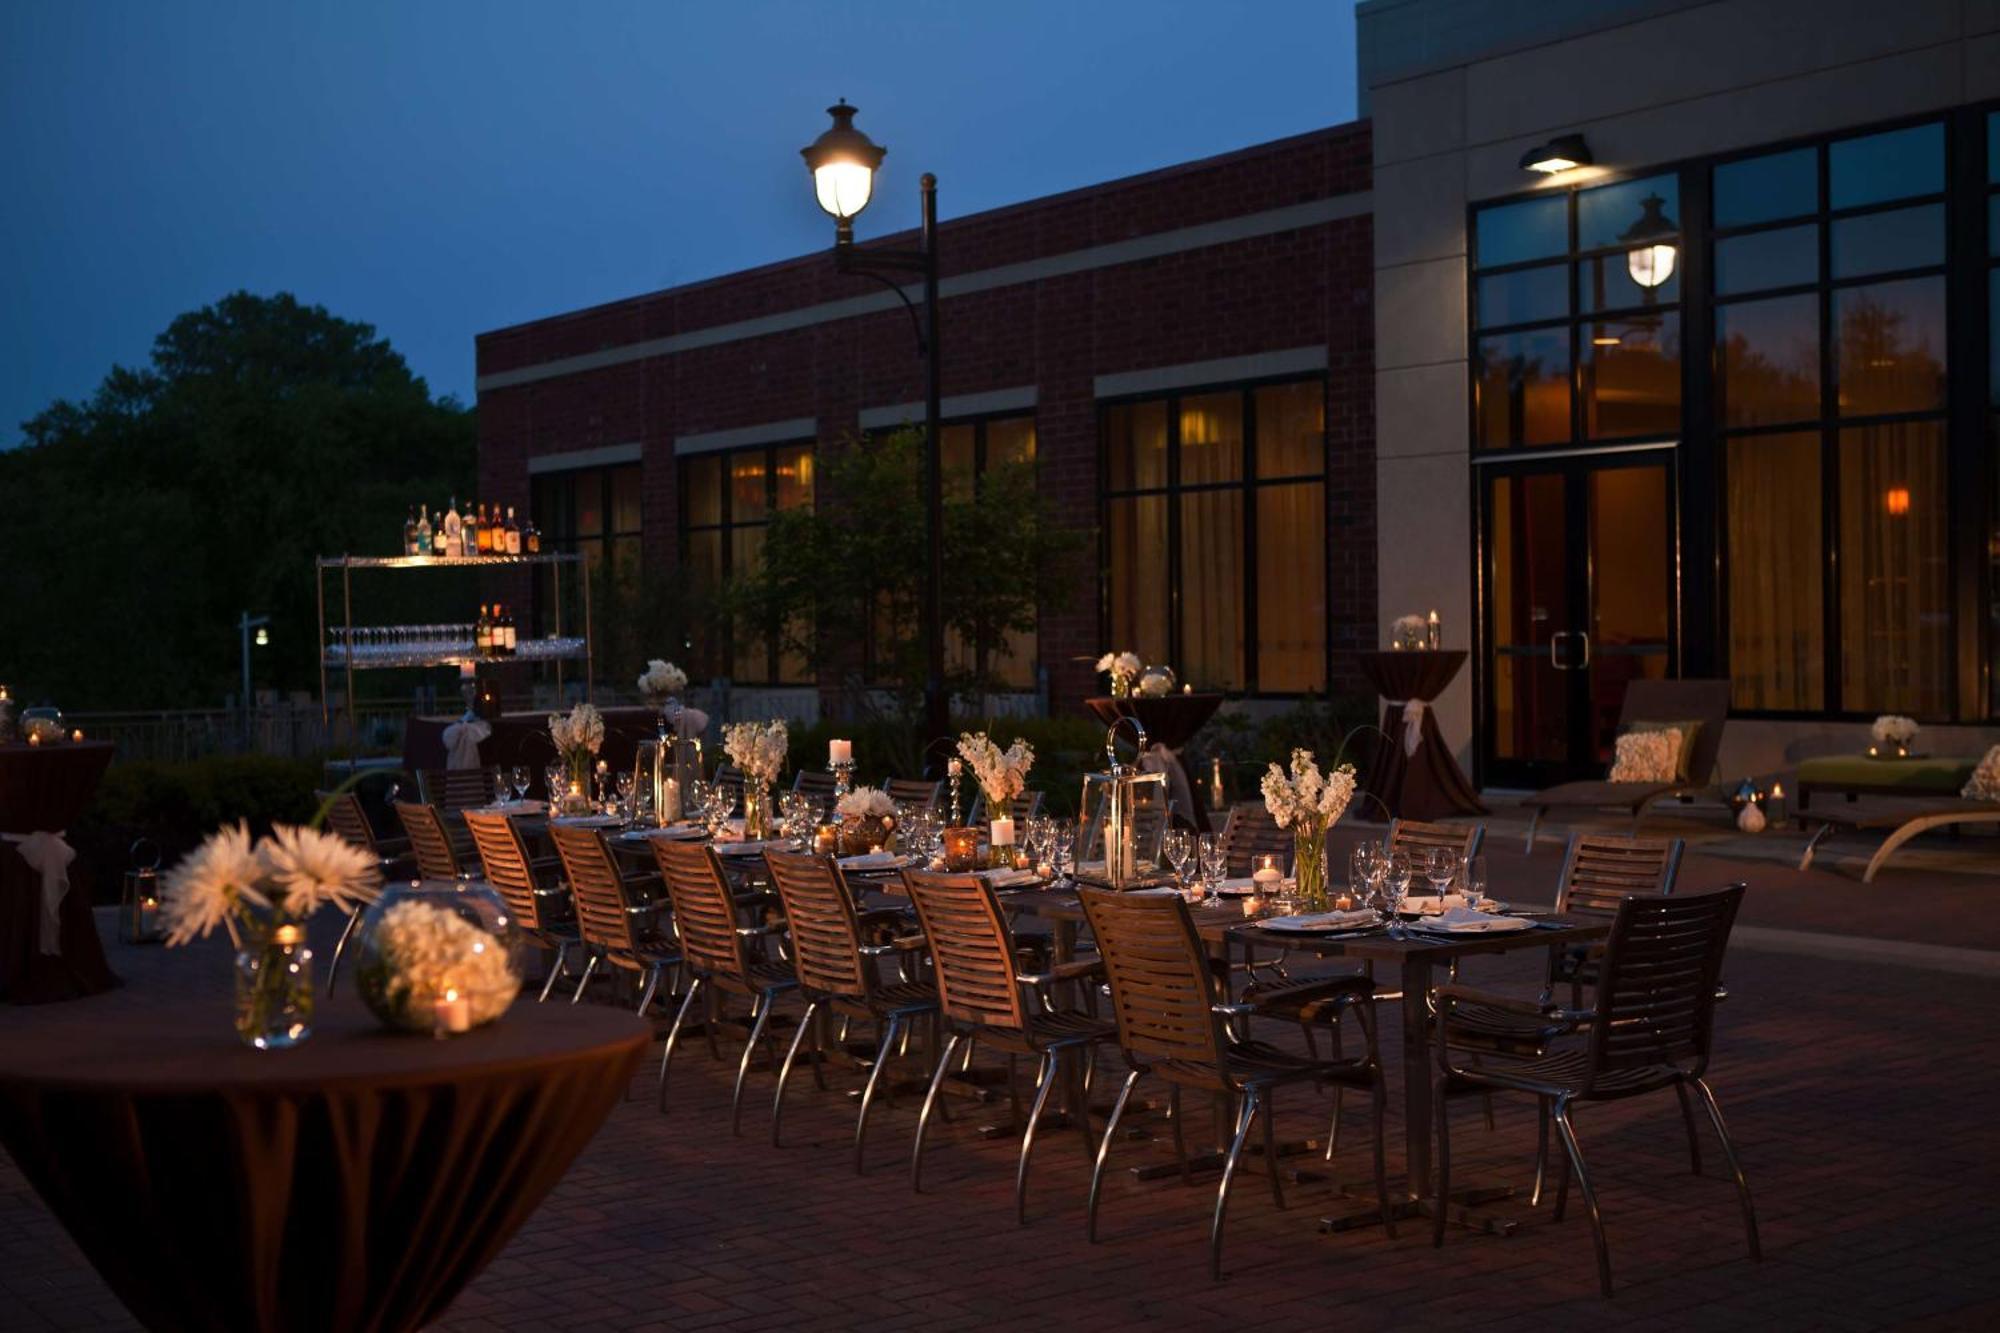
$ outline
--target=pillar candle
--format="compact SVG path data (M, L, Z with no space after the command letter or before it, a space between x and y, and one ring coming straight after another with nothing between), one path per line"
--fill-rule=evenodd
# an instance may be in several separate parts
M852 741L847 739L830 739L829 744L829 766L851 763L853 750Z
M995 847L1012 846L1015 840L1015 821L1010 817L1003 817L991 821L989 842Z

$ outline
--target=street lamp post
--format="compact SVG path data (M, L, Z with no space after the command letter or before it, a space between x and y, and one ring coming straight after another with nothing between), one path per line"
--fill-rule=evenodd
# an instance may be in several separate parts
M241 659L241 692L239 699L241 710L243 738L247 747L250 738L252 707L252 685L251 652L254 631L254 644L265 647L270 643L269 627L270 616L252 616L246 611L240 615L239 628Z
M827 111L835 123L801 153L813 177L817 202L836 222L835 262L840 272L870 276L892 289L910 313L926 369L925 436L923 478L927 555L920 614L926 656L925 725L929 738L943 737L949 730L949 710L944 681L944 643L941 600L943 570L941 462L941 361L938 308L936 177L926 172L920 178L922 213L921 245L917 250L882 249L860 250L854 246L852 222L872 198L874 175L887 151L851 124L857 109L841 100ZM886 274L916 274L922 279L922 323L905 289Z

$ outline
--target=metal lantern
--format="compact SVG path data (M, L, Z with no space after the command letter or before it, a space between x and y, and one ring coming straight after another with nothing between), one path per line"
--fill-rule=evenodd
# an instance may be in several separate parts
M1077 860L1076 878L1121 891L1163 881L1166 873L1160 856L1168 821L1168 782L1163 772L1143 772L1120 763L1115 745L1120 726L1131 726L1141 755L1148 745L1145 730L1135 717L1122 717L1106 732L1107 771L1084 775L1081 812L1085 840Z
M685 795L702 774L701 746L698 739L665 736L656 740L642 740L636 747L634 782L637 821L655 827L666 827L682 818Z
M119 938L126 944L146 944L160 942L164 936L161 918L161 878L159 874L161 855L158 845L145 837L132 843L129 853L133 866L124 873L119 922Z

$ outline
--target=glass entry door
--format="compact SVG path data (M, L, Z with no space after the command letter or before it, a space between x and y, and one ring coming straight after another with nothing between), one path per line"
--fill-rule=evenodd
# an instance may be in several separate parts
M1482 500L1483 682L1481 741L1483 780L1488 785L1535 788L1575 778L1602 777L1611 763L1625 687L1636 678L1662 678L1671 672L1676 614L1672 453L1664 450L1532 464L1481 467Z

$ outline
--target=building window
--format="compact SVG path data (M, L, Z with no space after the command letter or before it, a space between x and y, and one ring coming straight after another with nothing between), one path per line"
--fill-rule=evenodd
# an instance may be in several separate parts
M1989 716L2000 717L2000 669L1994 662L2000 655L2000 110L1985 117L1987 194L1985 199L1987 255L1988 353L1987 381L1988 465L1991 481L1986 538L1986 571L1988 616L1982 658L1986 675L1986 697Z
M1323 690L1327 676L1324 380L1312 379L1202 391L1107 405L1102 412L1106 645L1170 665L1197 687L1270 694Z
M1483 450L1523 449L1597 442L1676 438L1681 430L1680 230L1678 177L1668 174L1483 208L1475 214L1473 387L1476 448Z
M1722 163L1712 169L1715 419L1724 478L1726 593L1734 705L1746 710L1869 713L1890 711L1937 719L1953 713L1946 421L1945 133L1936 122Z
M947 500L971 498L988 470L1011 463L1035 464L1037 446L1034 416L1026 414L945 423L941 428L941 481ZM1002 684L1017 690L1034 689L1039 656L1037 631L1024 631L1008 635L1006 643L989 655L989 668ZM975 664L974 646L955 631L948 631L946 643L947 670L956 673L970 672Z
M757 569L771 515L789 509L809 508L813 502L813 444L803 442L691 455L680 459L682 565L692 585L713 595L731 579L750 574ZM746 625L712 620L693 645L697 673L728 676L740 684L810 684L812 666L799 653L782 651L777 625Z
M635 590L640 572L641 540L641 465L635 463L541 474L532 478L532 520L540 529L544 551L581 552L586 558L589 579L600 597L616 598ZM536 630L542 634L556 630L553 581L562 567L543 567L536 572ZM564 616L566 632L577 633L582 621L579 601L568 601ZM578 595L566 581L565 599Z

